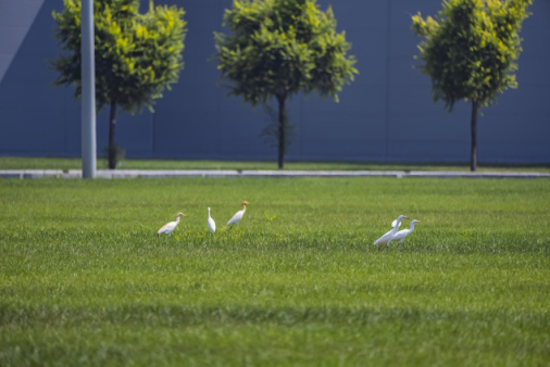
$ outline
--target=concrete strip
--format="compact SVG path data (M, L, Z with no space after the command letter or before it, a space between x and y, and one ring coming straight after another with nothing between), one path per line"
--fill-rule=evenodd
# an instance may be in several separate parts
M501 179L505 178L514 179L525 179L546 178L550 178L550 173L534 172L470 172L448 171L412 171L405 175L409 177L423 177L446 178L486 178Z
M5 178L32 178L53 177L63 177L63 170L0 170L0 177Z
M116 178L165 178L188 177L237 177L242 176L237 170L97 170L97 177L109 179ZM81 170L70 170L68 174L81 177Z
M181 177L277 177L285 178L300 177L393 177L397 178L408 177L460 178L550 178L550 173L524 172L476 172L444 171L413 171L409 172L401 171L307 171L247 170L242 171L230 170L116 170L112 171L108 170L98 170L97 176L104 178L158 178ZM82 171L78 170L71 170L68 174L80 177Z
M34 178L53 177L62 177L64 171L60 170L25 170L23 174L23 178Z
M22 179L23 177L23 171L19 170L3 170L1 171L0 172L0 177L3 178L11 178Z
M410 177L443 178L463 178L522 179L550 178L550 173L532 172L471 172L449 171L413 171L409 172L401 171L289 171L267 170L251 171L221 170L106 170L97 170L97 177L106 179L129 178L166 178L189 177L260 177L283 178L306 177L393 177L397 178ZM60 170L0 170L0 178L39 178L43 177L82 178L82 170L70 170L67 174Z
M401 177L406 173L402 171L282 171L267 170L263 171L242 171L241 176L250 177Z

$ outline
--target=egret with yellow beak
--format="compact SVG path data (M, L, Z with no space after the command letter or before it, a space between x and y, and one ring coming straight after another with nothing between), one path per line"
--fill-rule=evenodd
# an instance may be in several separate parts
M227 223L227 225L236 225L240 222L244 215L246 211L246 206L249 205L250 205L250 203L246 201L243 201L242 204L242 210L237 212Z
M403 244L403 239L412 233L416 224L421 222L417 220L412 220L410 229L405 229L398 232L394 235L388 243L392 241L398 241Z
M166 224L157 232L159 235L163 233L171 235L171 234L178 225L180 221L181 217L188 217L188 216L180 212L177 215L176 221L173 221Z
M374 245L382 244L386 244L389 245L389 243L397 232L400 226L402 220L407 219L407 217L402 215L400 215L392 224L393 229L387 232L381 237L374 242Z

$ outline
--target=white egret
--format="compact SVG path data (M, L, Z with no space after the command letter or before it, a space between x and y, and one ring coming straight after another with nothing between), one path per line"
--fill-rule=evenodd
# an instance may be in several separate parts
M249 202L245 201L243 201L242 204L242 210L237 212L227 223L227 225L230 225L234 224L236 225L240 222L244 215L246 211L246 206L250 204Z
M215 233L216 229L216 225L210 213L211 211L210 206L208 209L208 227L210 231L210 232Z
M392 222L393 229L387 232L381 237L374 242L374 245L383 244L389 244L389 242L397 232L400 226L402 220L407 219L407 217L402 215L401 215L396 219L395 224L395 226Z
M188 217L188 216L180 212L177 215L176 221L173 221L166 224L157 232L160 236L162 233L171 235L171 234L177 226L179 224L181 217Z
M414 229L414 226L418 223L420 223L421 222L417 220L413 220L411 223L411 225L410 229L405 229L398 232L392 237L390 241L399 241L401 244L403 241L403 239L412 233ZM389 246L389 241L388 244Z
M393 228L396 227L397 224L399 228L401 226L401 222L397 223L397 220L395 220L391 223L391 227Z

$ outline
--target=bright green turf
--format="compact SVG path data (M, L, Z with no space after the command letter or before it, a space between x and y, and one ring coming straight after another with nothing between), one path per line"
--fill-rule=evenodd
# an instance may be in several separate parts
M464 163L451 164L447 163L395 163L349 162L287 162L284 167L289 170L410 170L469 171L469 163ZM216 169L243 170L274 170L278 168L276 162L232 161L208 161L186 160L137 160L124 160L120 168L125 169ZM63 158L32 158L10 157L0 157L0 169L60 169L64 170L75 169L81 169L81 159ZM516 171L539 172L550 172L550 164L528 165L481 164L478 171ZM106 169L106 160L98 160L98 169Z
M438 366L546 366L550 365L550 180L321 179L196 179L152 180L0 180L0 366L41 365L141 365L146 366L183 365ZM400 213L423 221L403 246L378 249L371 244ZM155 236L156 230L181 210L189 215L171 238ZM230 232L222 228L244 199L252 202L240 227ZM220 231L212 237L206 230L206 206L210 206ZM264 213L278 218L269 221Z

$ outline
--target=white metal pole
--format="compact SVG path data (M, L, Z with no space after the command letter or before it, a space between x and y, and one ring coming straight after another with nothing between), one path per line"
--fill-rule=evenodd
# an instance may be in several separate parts
M81 113L82 133L81 137L82 153L82 178L96 178L96 155L97 151L96 140L96 114L95 91L95 71L94 24L93 19L94 15L93 6L93 0L82 0L81 17L81 79L82 83L81 104Z

